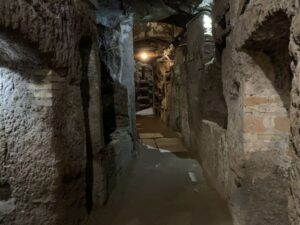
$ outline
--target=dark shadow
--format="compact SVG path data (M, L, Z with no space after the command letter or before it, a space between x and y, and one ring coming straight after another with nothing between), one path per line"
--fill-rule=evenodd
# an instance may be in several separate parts
M0 40L1 38L0 47L0 64L4 66L13 70L18 70L19 68L32 69L46 66L50 68L51 66L50 59L53 58L54 54L53 52L43 53L37 50L37 44L31 41L22 35L15 31L11 29L1 27Z
M90 87L88 73L89 61L92 45L92 40L88 39L82 39L79 46L81 59L82 63L82 72L80 85L82 101L82 105L84 116L84 122L86 137L86 147L85 145L86 151L86 185L85 189L86 201L86 208L89 214L92 210L93 206L93 182L94 184L93 175L93 152L91 134L89 115L90 101Z
M205 71L199 83L199 102L198 107L200 116L202 120L207 120L213 122L217 124L222 128L227 129L228 117L228 110L225 98L223 93L223 88L222 73L221 68L219 68L215 61L207 66L206 64Z
M250 1L251 0L244 0L239 4L241 4L240 7L240 15L243 15L246 10L248 5L249 5Z
M286 110L290 111L291 97L290 92L291 94L293 74L291 70L290 65L292 59L289 55L288 46L284 46L286 48L279 52L271 52L267 53L267 52L262 53L264 57L268 60L271 65L273 69L273 73L270 71L268 66L266 66L266 61L261 60L261 56L258 56L257 52L248 52L248 53L256 63L264 72L266 76L271 82L274 88L278 94Z
M125 92L122 93L122 86L115 80L111 71L115 69L114 67L121 64L121 59L119 55L114 53L113 49L111 49L111 44L109 39L111 36L106 32L110 32L110 29L104 26L100 25L98 26L100 49L99 53L101 64L101 97L103 125L103 134L105 143L105 147L101 149L101 159L104 178L104 200L103 204L106 205L110 198L112 192L116 185L118 177L117 176L120 171L118 171L117 163L117 158L118 152L115 152L118 144L113 140L119 140L118 134L123 124L122 120L125 115L123 115L122 106L126 106L126 112L128 112L127 99L129 98L124 97ZM123 100L126 99L126 102Z
M12 194L12 191L9 183L7 182L1 183L1 180L0 182L0 201L7 201L11 198Z
M103 118L103 123L104 135L105 143L106 145L110 143L111 141L111 134L115 131L117 127L116 120L115 104L114 97L115 92L114 89L114 82L110 74L109 68L107 66L105 62L101 61L101 94L102 98Z
M282 11L278 11L272 15L257 29L252 36L246 43L243 47L246 53L250 55L257 64L264 72L266 76L271 82L281 99L287 111L289 111L291 102L290 95L291 92L293 75L290 66L292 59L289 53L290 28L291 24L291 18L288 17L286 13ZM273 74L269 69L259 55L260 54L264 55L272 65L273 69Z
M190 152L174 152L170 153L172 154L178 158L185 159L195 159L195 157L191 155L193 154L189 151Z

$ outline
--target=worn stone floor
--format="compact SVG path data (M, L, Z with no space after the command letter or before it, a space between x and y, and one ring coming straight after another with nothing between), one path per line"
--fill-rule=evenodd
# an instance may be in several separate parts
M233 225L225 203L219 198L215 191L209 187L204 177L200 166L198 162L190 157L188 152L176 134L170 130L156 118L152 117L138 117L137 126L140 135L142 136L146 134L146 138L140 141L154 140L154 147L139 144L139 152L138 157L134 165L130 170L126 180L115 190L106 206L101 213L101 221L98 225ZM163 149L156 146L159 142L163 142ZM180 145L174 152L174 143Z

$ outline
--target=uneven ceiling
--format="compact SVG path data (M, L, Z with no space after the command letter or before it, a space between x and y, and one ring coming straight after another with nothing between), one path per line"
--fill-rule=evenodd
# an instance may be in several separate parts
M107 27L112 29L116 27L126 18L131 14L134 16L134 37L135 53L138 54L142 51L147 51L153 55L159 56L163 54L165 49L167 49L184 31L185 25L202 11L205 10L210 10L212 7L213 0L98 0L98 4L97 23L101 26ZM181 32L176 32L178 28Z
M203 9L210 9L212 4L213 0L147 0L98 0L98 7L102 10L98 12L97 19L99 23L105 26L112 27L116 25L120 20L125 11L126 14L132 13L134 15L135 21L142 22L164 22L172 24L183 27L185 26L187 22Z

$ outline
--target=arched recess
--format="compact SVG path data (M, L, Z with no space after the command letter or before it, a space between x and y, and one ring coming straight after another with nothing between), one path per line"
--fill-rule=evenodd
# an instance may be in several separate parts
M243 150L243 157L245 161L243 164L243 175L240 182L236 182L237 189L235 190L235 194L240 194L240 202L235 202L234 206L237 210L241 210L242 217L236 219L242 221L247 221L251 224L285 224L288 220L288 207L289 183L286 175L289 169L290 129L290 110L292 79L291 62L289 51L291 18L283 11L278 11L270 13L251 35L241 49L245 54L241 54L241 68L240 72L244 75L243 82L239 91L243 93ZM262 212L268 210L268 216Z
M266 150L279 150L284 152L288 149L290 129L289 118L289 113L291 102L291 92L293 75L290 67L292 59L289 53L289 45L291 20L284 11L279 11L265 19L260 28L255 31L243 47L243 50L251 57L253 65L249 65L250 76L246 76L245 83L244 103L245 116L246 116L244 129L246 133L249 133L248 137L250 142L254 141L253 137L259 135L261 139L255 141L261 144L265 143ZM255 121L261 121L262 125L260 128L253 125ZM250 151L256 151L254 148ZM250 124L247 123L249 120Z
M32 46L15 31L7 30L1 28L0 33L0 206L0 224L37 224L50 223L55 224L57 219L52 210L56 205L56 198L55 191L57 187L58 174L56 160L56 153L53 148L52 137L53 139L53 121L54 115L53 108L55 95L58 93L63 81L48 65L47 62L36 49L36 47Z

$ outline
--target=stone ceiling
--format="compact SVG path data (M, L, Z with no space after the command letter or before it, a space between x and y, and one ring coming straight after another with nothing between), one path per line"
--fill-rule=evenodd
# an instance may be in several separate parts
M211 10L213 0L98 0L98 6L97 23L102 26L110 28L114 28L125 18L130 14L133 14L135 25L134 33L135 53L145 50L159 56L175 41L184 30L186 24L202 10ZM181 32L175 32L178 28Z
M184 27L188 21L192 19L197 13L203 9L210 9L213 0L147 0L98 0L98 8L102 10L98 12L97 18L97 22L105 26L112 27L119 23L120 19L124 13L128 14L131 13L134 15L135 21L142 22L163 22L173 24L177 26Z
M124 0L124 6L127 11L134 13L136 20L148 22L159 21L168 23L183 27L184 27L189 20L193 18L193 16L197 14L202 8L211 6L212 0L152 0L151 2L148 0Z

